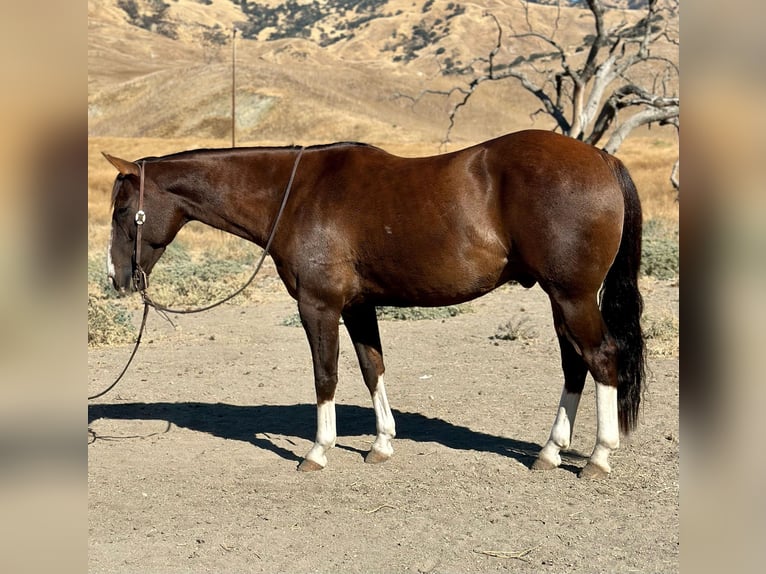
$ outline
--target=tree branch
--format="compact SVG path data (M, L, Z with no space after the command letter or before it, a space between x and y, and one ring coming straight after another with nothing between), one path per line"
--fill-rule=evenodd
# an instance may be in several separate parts
M670 182L673 187L677 192L680 190L679 171L679 164L680 160L676 160L673 166L670 177Z
M658 122L664 122L673 123L678 116L679 112L678 106L670 106L661 108L648 108L631 116L619 126L614 131L603 148L607 153L614 154L631 131L642 125Z
M544 113L555 122L555 130L595 145L610 134L604 150L614 153L628 134L638 126L650 123L679 125L679 99L677 95L678 66L676 61L658 51L661 46L677 46L678 0L650 0L647 7L637 20L630 17L607 29L607 9L602 0L585 0L583 4L593 17L594 37L583 37L580 45L570 48L557 38L562 8L558 2L556 19L546 33L534 28L530 1L520 0L524 8L524 23L516 30L512 21L507 24L510 30L507 41L498 18L490 12L483 14L495 23L496 41L486 55L473 59L464 70L472 70L475 76L468 83L448 90L425 90L415 97L396 95L411 100L414 107L426 95L438 95L449 99L448 124L442 144L448 144L461 109L469 104L474 94L484 82L512 79L540 102L540 108L532 113L532 118ZM506 63L497 63L505 41L510 42L518 56Z

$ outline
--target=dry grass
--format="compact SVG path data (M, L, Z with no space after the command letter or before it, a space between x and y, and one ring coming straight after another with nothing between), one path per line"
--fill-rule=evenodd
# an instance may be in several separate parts
M125 307L100 297L89 294L88 299L88 345L95 347L127 343L134 340L135 336L130 317Z
M660 219L677 225L679 214L679 203L676 199L677 195L670 182L670 176L672 165L678 157L678 143L673 129L656 129L654 133L643 129L625 141L617 155L622 159L629 169L636 184L642 203L645 221Z
M679 319L677 314L667 309L661 310L652 310L643 317L643 324L644 334L646 338L647 349L650 356L677 356L679 351Z
M504 340L502 341L530 340L537 338L538 334L536 330L531 324L530 319L526 316L522 316L518 318L511 318L505 323L498 326L494 335L489 338L496 341Z

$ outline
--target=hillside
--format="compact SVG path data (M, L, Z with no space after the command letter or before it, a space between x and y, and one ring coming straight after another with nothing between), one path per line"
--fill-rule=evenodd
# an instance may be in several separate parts
M221 139L221 146L231 141L231 30L236 26L237 98L237 143L251 141L280 143L359 140L375 143L440 142L447 126L448 100L442 96L427 96L415 104L399 95L414 96L427 89L446 89L468 83L467 75L459 73L475 58L487 54L495 42L495 28L485 13L488 9L502 22L524 21L519 3L488 0L469 2L422 0L329 0L309 2L297 0L255 2L236 0L89 0L88 108L90 136ZM461 115L452 139L456 142L475 141L533 125L530 115L538 103L510 81L484 86ZM577 41L590 24L586 11L567 7L558 14L555 7L534 5L530 17L544 23L558 17L564 44ZM542 120L535 127L551 127Z

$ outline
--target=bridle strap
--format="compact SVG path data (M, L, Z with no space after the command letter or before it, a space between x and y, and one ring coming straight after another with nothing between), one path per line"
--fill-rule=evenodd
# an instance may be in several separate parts
M139 201L138 210L135 215L135 221L137 228L136 234L135 257L133 280L137 291L144 292L148 285L146 274L140 265L141 257L142 231L146 219L146 215L143 209L144 200L145 166L145 160L142 160L139 164L140 181L139 188Z

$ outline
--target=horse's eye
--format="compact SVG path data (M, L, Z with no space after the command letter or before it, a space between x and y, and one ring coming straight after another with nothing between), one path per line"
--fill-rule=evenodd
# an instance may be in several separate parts
M127 205L122 207L120 207L115 210L116 215L121 216L125 215L127 213L128 209Z

